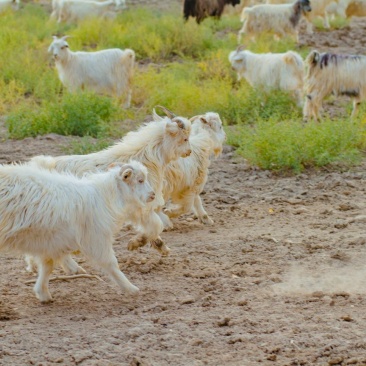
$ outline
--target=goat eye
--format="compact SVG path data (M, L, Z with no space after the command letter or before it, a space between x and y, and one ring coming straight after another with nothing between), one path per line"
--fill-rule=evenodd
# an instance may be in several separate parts
M186 138L185 137L184 142L187 142L188 140L188 138Z
M144 183L144 180L140 179L139 182L139 183L143 184L141 183Z

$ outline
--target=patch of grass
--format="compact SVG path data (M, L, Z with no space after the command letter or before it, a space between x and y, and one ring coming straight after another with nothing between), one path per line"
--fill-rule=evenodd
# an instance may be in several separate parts
M288 120L280 122L276 120L265 121L261 120L254 127L242 126L227 130L229 142L238 146L238 153L244 157L251 163L261 168L279 171L290 170L298 173L309 167L320 167L335 164L353 165L359 162L362 156L361 151L365 146L366 140L366 126L358 121L340 120L326 120L320 123L312 122L305 124L298 121Z
M56 133L63 135L90 136L96 137L103 136L107 133L108 127L108 123L117 111L110 98L101 97L94 94L84 93L79 94L68 94L64 95L59 103L45 103L40 107L33 109L24 108L19 111L11 113L8 117L6 122L9 130L10 137L15 138L23 138L29 136L35 136L39 134Z
M93 138L89 136L84 136L79 140L70 142L72 143L64 149L65 154L75 154L82 155L91 153L96 152L102 150L106 148L112 144L112 140L104 138L98 139Z

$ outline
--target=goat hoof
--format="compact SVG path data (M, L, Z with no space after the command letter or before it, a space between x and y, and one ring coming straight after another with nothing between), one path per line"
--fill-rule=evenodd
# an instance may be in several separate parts
M213 225L214 223L214 222L208 215L204 215L200 220L203 224L208 225Z
M130 295L134 295L138 294L140 290L139 289L139 288L131 284L128 288L125 289L126 294Z
M131 239L128 244L128 247L127 247L129 251L137 250L137 249L146 245L147 243L147 238L144 236L140 237L136 237Z
M163 256L168 256L170 252L170 248L160 239L156 239L156 240L151 241L151 246L155 249Z

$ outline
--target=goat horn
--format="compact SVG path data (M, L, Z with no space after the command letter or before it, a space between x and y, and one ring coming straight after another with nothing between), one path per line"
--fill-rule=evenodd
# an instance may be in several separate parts
M158 105L154 107L157 108L161 108L171 120L172 119L177 116L171 111L165 107L161 106L162 105Z
M239 45L236 50L236 52L239 52L245 49L246 47L243 45Z
M185 129L185 125L184 125L183 121L178 118L175 118L173 121L177 123L178 127L181 129Z
M201 117L204 115L197 115L195 116L194 116L190 118L189 119L190 122L192 122L196 119Z

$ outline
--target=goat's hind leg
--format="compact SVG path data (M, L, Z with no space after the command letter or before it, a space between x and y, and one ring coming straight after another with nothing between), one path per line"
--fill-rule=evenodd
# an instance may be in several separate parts
M34 292L37 298L43 303L47 302L52 301L52 297L49 291L48 287L49 279L54 267L54 261L49 258L34 258L37 262L38 272L38 277L36 283L34 287Z

